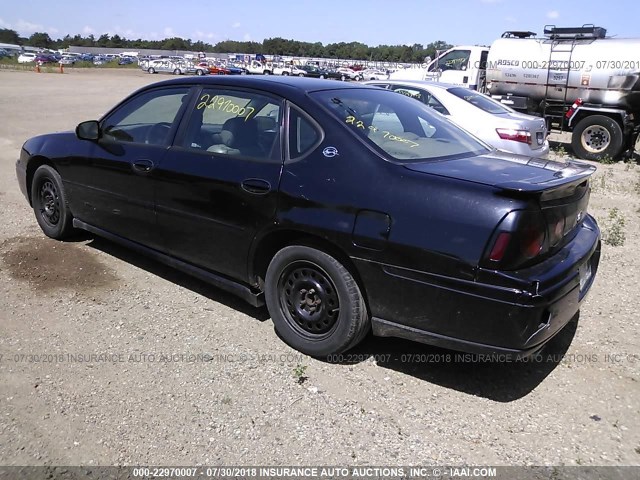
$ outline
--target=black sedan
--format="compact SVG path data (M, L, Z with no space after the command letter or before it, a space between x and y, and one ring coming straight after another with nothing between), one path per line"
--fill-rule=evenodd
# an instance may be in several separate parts
M305 76L310 78L333 79L341 80L343 75L333 70L324 69L314 65L304 65L304 66L297 67L305 71Z
M74 132L36 136L25 143L16 166L18 181L45 235L62 240L79 228L113 240L237 294L257 307L265 301L279 335L293 347L312 356L321 356L344 351L359 343L370 329L378 336L397 336L464 351L527 355L539 349L575 316L594 279L600 258L600 231L587 211L593 167L578 163L561 163L495 152L418 101L378 88L304 78L216 76L180 78L147 86L129 96L98 121L82 122Z

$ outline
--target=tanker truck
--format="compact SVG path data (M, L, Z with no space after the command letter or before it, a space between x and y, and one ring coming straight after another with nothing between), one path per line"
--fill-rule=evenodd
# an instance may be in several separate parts
M605 157L616 158L623 154L631 155L640 129L640 39L607 38L605 29L591 25L567 28L549 25L544 27L544 36L539 39L533 31L507 31L488 48L483 46L456 46L442 53L422 68L405 69L393 73L389 78L432 80L464 86L487 94L518 111L544 117L549 130L572 132L571 146L576 156L590 160L599 160Z
M607 38L605 28L589 25L575 28L545 26L543 38L537 38L534 32L508 31L491 45L487 59L486 86L492 97L520 111L543 116L551 129L571 132L571 143L574 153L582 159L599 160L605 157L616 158L622 153L632 153L640 125L640 39Z

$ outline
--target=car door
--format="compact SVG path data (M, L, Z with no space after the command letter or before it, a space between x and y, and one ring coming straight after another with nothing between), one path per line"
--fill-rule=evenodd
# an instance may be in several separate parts
M282 100L256 91L218 86L210 86L202 89L191 102L174 146L168 150L157 172L158 181L156 198L158 221L165 252L190 263L242 280L246 277L248 251L256 232L272 222L276 212L280 177L283 161L280 136L283 109Z
M148 90L131 98L108 114L101 122L101 138L89 147L87 158L76 160L75 172L76 182L80 187L79 218L100 228L133 241L153 247L158 247L154 201L155 170L172 140L189 94L189 87L178 86Z

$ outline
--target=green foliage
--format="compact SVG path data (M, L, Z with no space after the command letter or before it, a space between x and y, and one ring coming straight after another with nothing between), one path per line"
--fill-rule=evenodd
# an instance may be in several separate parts
M308 377L305 376L305 374L307 367L306 365L298 364L297 365L293 370L293 374L298 384L302 384L306 381Z
M616 161L613 158L608 155L605 155L599 159L599 163L604 164L612 164Z
M40 32L36 32L31 35L28 40L28 45L36 47L45 48L52 48L54 42L47 33Z
M554 151L560 158L564 158L567 154L567 153L563 145L559 145Z
M612 246L623 246L626 240L625 225L625 218L623 214L619 212L618 208L609 209L609 214L605 226L604 240L605 244Z
M2 28L0 31L0 43L17 44L21 41L19 36L16 31L10 29Z

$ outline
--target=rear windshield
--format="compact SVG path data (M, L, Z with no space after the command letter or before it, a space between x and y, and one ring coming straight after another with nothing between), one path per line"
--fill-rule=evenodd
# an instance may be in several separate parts
M368 143L394 159L405 162L479 155L489 151L488 147L422 103L391 91L370 87L371 88L330 90L310 93L312 97L330 111L335 117Z
M492 99L478 92L464 88L457 87L447 89L448 92L468 102L486 112L493 114L501 114L512 113L511 109Z

